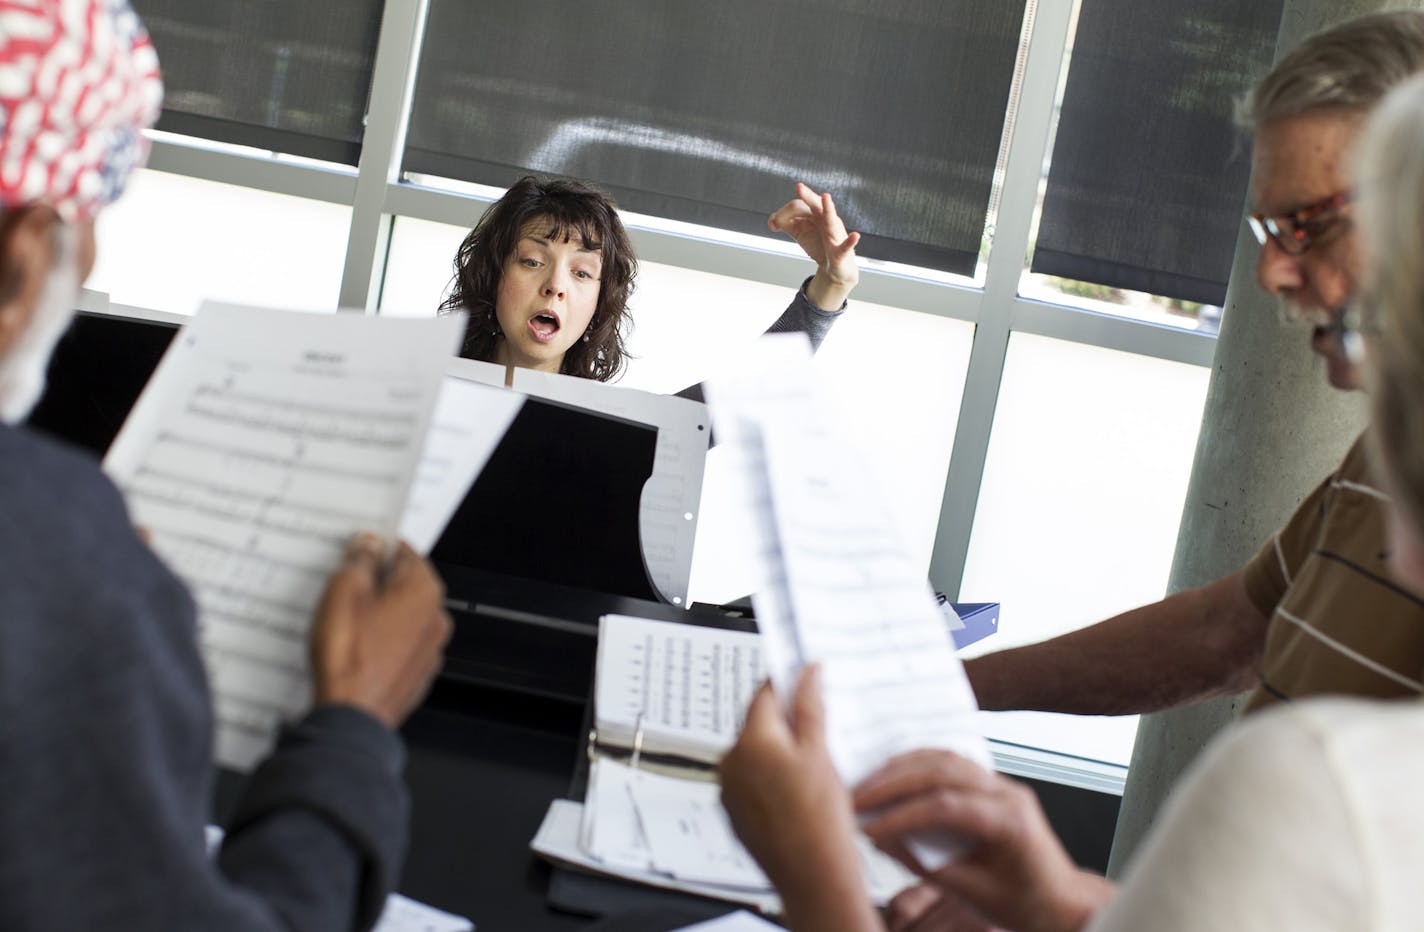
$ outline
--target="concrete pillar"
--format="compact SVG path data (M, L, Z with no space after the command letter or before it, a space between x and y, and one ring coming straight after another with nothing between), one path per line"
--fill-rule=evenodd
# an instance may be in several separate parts
M1238 570L1296 506L1337 464L1366 421L1363 396L1329 388L1322 365L1310 353L1305 331L1280 323L1276 301L1262 292L1253 279L1258 246L1244 224L1240 230L1204 414L1169 583L1170 593L1198 586ZM1222 699L1143 717L1139 726L1108 871L1118 877L1182 771L1218 730L1233 719L1243 697ZM1384 0L1285 0L1277 48L1277 58L1312 33L1360 14L1404 6L1424 6L1424 0L1406 4Z

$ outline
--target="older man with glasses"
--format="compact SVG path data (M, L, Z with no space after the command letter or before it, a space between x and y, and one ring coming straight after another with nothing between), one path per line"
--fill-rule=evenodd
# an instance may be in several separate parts
M1028 709L1085 714L1129 714L1160 710L1210 697L1252 690L1247 712L1284 700L1328 692L1379 697L1418 696L1424 676L1424 605L1388 581L1388 548L1379 504L1386 499L1368 473L1361 442L1356 441L1337 471L1318 487L1243 569L1227 577L1055 639L979 657L965 664L984 709ZM1350 356L1348 326L1363 266L1353 221L1349 169L1354 144L1367 117L1387 92L1424 68L1424 12L1401 11L1363 16L1311 37L1280 61L1242 103L1240 119L1254 134L1251 229L1262 246L1255 271L1260 286L1280 298L1285 318L1310 325L1311 349L1323 359L1329 384L1348 391L1361 386Z
M1363 440L1356 440L1338 469L1322 483L1240 571L1049 641L990 654L965 662L980 703L987 710L1027 709L1082 714L1140 714L1250 690L1246 712L1306 696L1336 694L1383 698L1418 697L1424 688L1424 602L1391 581L1388 538L1382 505L1388 501L1369 472ZM1255 273L1260 286L1280 299L1284 318L1310 326L1310 347L1324 362L1328 383L1345 391L1362 387L1350 353L1352 305L1358 298L1363 262L1352 214L1351 163L1354 146L1368 117L1388 92L1424 69L1424 11L1400 11L1362 16L1311 37L1280 61L1241 104L1240 121L1254 135L1250 226L1261 246ZM940 890L924 885L904 893L892 910L892 927L939 928L963 920L963 904L940 899Z

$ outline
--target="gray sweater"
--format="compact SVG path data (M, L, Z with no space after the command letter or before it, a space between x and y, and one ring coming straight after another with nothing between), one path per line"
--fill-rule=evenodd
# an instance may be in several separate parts
M396 735L354 707L323 707L292 728L248 782L216 861L206 857L204 835L211 795L212 709L196 641L194 604L184 588L135 535L118 493L89 460L21 430L0 426L0 799L0 930L333 930L369 927L378 917L404 853L408 800L399 774L404 756Z

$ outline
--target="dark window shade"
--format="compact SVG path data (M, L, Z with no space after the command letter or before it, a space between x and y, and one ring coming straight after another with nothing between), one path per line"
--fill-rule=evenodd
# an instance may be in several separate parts
M1025 0L897 0L725 0L715 3L668 0L580 3L567 0L433 0L424 40L403 169L505 187L527 171L581 177L609 190L627 210L765 235L767 214L791 197L797 180L833 192L849 226L865 233L861 254L972 275L978 253L1017 50Z
M1280 20L1282 0L1083 0L1032 264L1032 271L1214 305L1223 305L1249 176L1249 141L1232 123L1233 101L1270 67Z
M134 6L147 26L159 55L165 83L165 103L158 129L353 165L358 162L383 0L135 0Z

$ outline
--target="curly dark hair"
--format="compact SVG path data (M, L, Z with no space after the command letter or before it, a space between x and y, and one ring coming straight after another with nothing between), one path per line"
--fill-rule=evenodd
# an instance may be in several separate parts
M632 321L626 306L635 286L636 258L613 201L606 195L576 180L525 177L517 182L485 212L457 250L451 291L439 307L440 313L463 309L469 314L461 352L462 357L492 362L503 337L494 308L504 267L530 222L548 221L548 238L567 242L577 235L584 248L600 250L602 262L600 290L595 312L583 339L576 340L564 356L561 373L606 382L618 376L627 362L625 326Z

